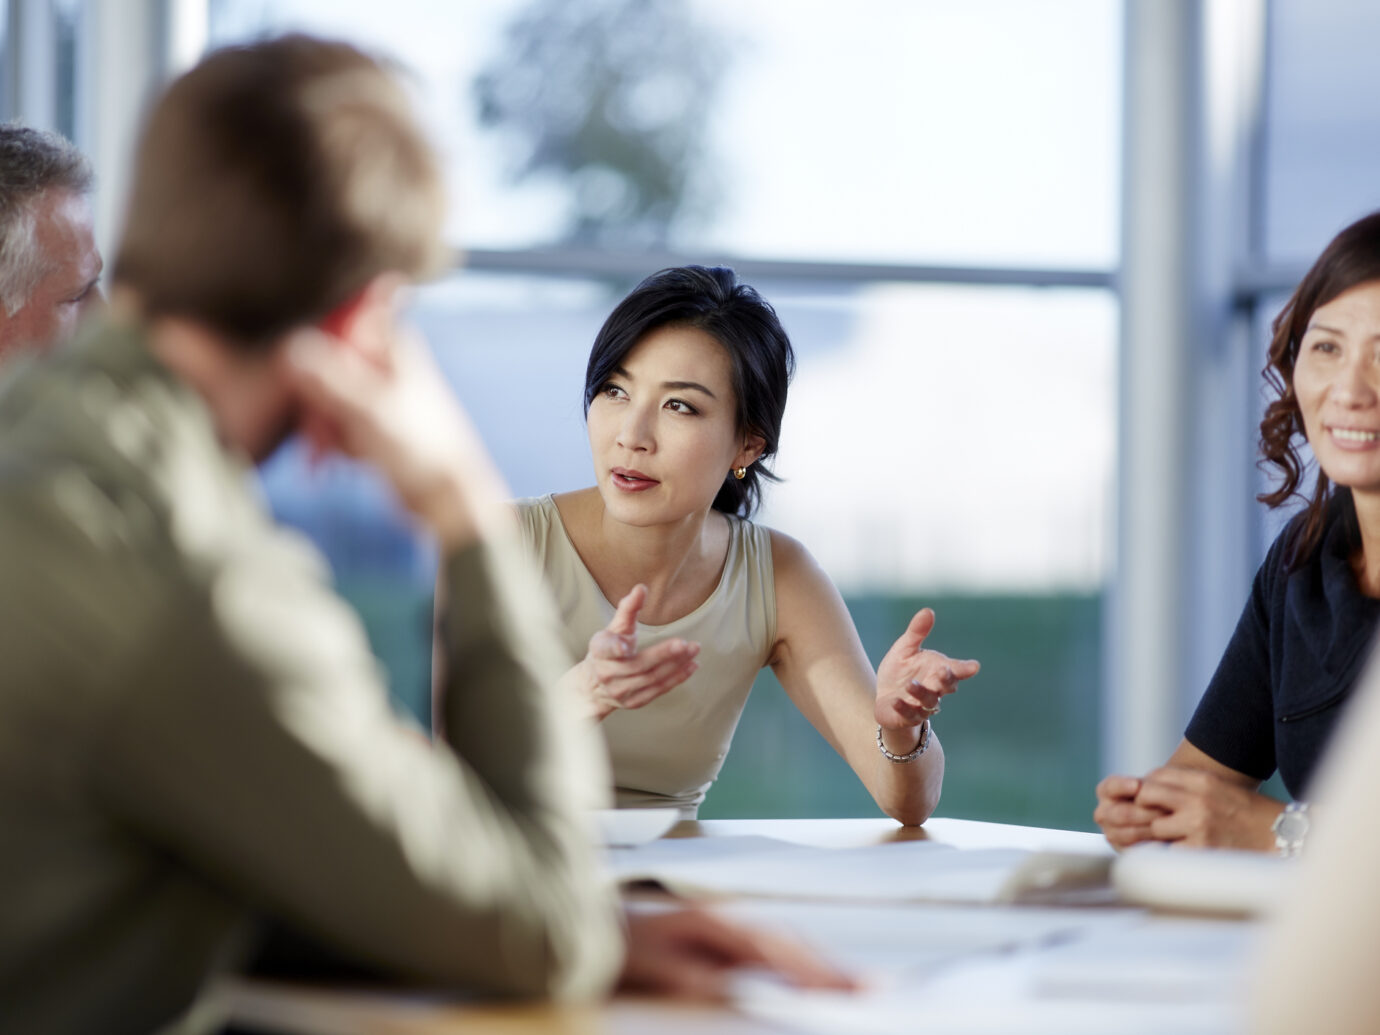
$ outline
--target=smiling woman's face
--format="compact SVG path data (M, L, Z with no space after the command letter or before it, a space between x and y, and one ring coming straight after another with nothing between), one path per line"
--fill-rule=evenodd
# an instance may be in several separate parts
M608 513L617 520L641 526L675 522L709 509L729 470L753 461L761 441L737 429L737 402L733 391L731 359L721 344L700 329L683 326L665 326L652 331L632 348L597 392L588 410L587 425L598 488Z
M1355 286L1315 310L1302 339L1293 374L1293 385L1310 447L1327 477L1338 485L1350 487L1356 493L1380 493L1380 281L1371 281Z

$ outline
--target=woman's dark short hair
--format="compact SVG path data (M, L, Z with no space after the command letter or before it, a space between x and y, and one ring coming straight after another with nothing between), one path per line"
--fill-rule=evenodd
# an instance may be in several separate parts
M1263 375L1276 396L1268 405L1260 426L1261 466L1274 466L1282 476L1280 485L1272 491L1259 494L1258 499L1274 509L1296 494L1303 479L1305 466L1298 447L1306 432L1294 388L1294 372L1303 336L1315 311L1356 286L1380 279L1380 212L1374 212L1345 228L1330 243L1308 271L1272 325L1272 338ZM1291 568L1303 564L1318 546L1325 526L1328 502L1333 487L1320 466L1313 492L1305 509L1292 524L1287 552Z
M587 365L584 400L586 414L594 398L629 352L652 331L671 325L701 330L722 345L731 359L738 430L762 437L765 444L760 458L740 481L727 471L712 509L748 518L761 501L761 479L778 480L762 463L776 453L794 358L790 341L773 307L752 287L739 281L732 268L691 266L664 269L644 279L615 308L597 334Z

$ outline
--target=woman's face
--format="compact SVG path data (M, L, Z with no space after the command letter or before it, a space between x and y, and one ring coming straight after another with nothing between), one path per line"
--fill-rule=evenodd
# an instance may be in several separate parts
M1308 442L1324 473L1336 484L1352 488L1356 492L1380 492L1380 281L1371 281L1353 287L1313 312L1301 343L1293 375L1293 384Z
M731 360L725 349L707 333L693 327L667 326L652 331L633 347L595 395L588 412L587 424L598 487L609 515L628 524L649 525L674 522L709 509L729 470L751 463L761 450L762 439L738 432Z

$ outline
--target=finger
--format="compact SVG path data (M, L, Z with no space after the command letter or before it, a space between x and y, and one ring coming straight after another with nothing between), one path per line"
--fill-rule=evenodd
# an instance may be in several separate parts
M798 987L849 990L859 987L856 979L832 965L799 942L765 932L750 932L752 939L751 956Z
M925 685L913 679L894 700L905 702L909 706L920 708L927 716L938 710L943 697L955 693L957 684L941 681L935 682L935 685Z
M635 637L616 634L605 629L597 632L590 639L587 654L593 660L603 662L627 659L636 655L636 646ZM604 675L600 672L601 680Z
M796 986L848 990L858 986L854 979L829 963L799 942L767 931L742 926L708 914L700 914L704 921L695 933L700 950L723 965L733 967L757 965L771 970Z
M961 681L974 677L980 670L980 663L974 659L958 660L949 659L947 665L955 680Z
M878 717L880 725L890 728L917 726L926 719L933 716L934 706L925 707L905 698L898 697L889 702Z
M1096 793L1099 799L1133 799L1140 790L1142 782L1139 778L1115 774L1107 775L1097 786Z
M616 636L603 631L591 639L591 654L599 680L606 683L624 680L637 680L645 677L648 672L668 660L684 659L696 656L701 649L698 643L677 638L637 651L633 637ZM599 652L595 652L595 639L600 636L607 637L610 643L600 641ZM618 654L619 643L628 650L625 654Z
M607 631L620 635L635 635L637 615L645 604L648 591L646 586L638 583L620 601L612 619L606 627Z
M958 690L958 683L975 675L981 666L975 661L954 661L937 652L925 651L916 656L915 674L910 680L911 688L925 690L938 695L950 694Z
M892 698L897 701L902 701L910 705L915 705L932 710L946 693L942 688L926 686L916 680L912 680L898 693Z
M1151 836L1157 840L1171 842L1184 842L1190 839L1196 830L1192 818L1183 813L1173 813L1158 818L1150 824Z
M347 422L371 407L378 379L378 371L369 367L355 352L340 345L318 330L305 328L294 332L284 353L289 378L298 394L314 413L323 415L334 423Z
M935 616L933 610L929 608L923 608L913 616L904 633L897 640L895 646L911 651L919 650L935 624Z
M688 645L686 650L672 654L642 673L642 678L649 685L662 684L669 678L679 675L677 683L685 678L692 665L697 667L698 644Z
M1160 782L1147 779L1133 801L1139 807L1158 809L1168 813L1180 811L1192 801L1197 800L1199 796L1183 789Z
M1154 836L1151 827L1147 826L1109 827L1103 827L1104 835L1110 844L1119 850L1141 843L1159 840Z
M697 656L701 648L698 642L676 638L645 648L637 653L634 659L630 659L629 663L632 668L631 674L636 671L647 673L669 661L681 661Z
M1094 811L1094 819L1102 826L1147 826L1156 819L1166 814L1163 810L1147 808L1130 802L1117 802L1100 806Z
M728 995L730 978L734 969L753 966L769 968L797 985L839 989L855 989L855 981L803 948L780 938L734 924L693 909L652 916L629 915L629 950L619 987L701 999L723 999Z
M654 682L642 686L630 692L623 707L633 709L642 707L683 683L699 669L699 662L692 659L680 667L668 673Z
M698 669L699 664L694 654L668 658L660 664L649 670L624 677L606 684L612 694L616 695L624 707L637 707L683 682ZM639 704L629 703L640 698Z
M1213 774L1204 770L1177 766L1165 766L1156 769L1146 775L1145 782L1197 793L1204 793L1220 778Z
M953 659L939 651L925 650L917 659L919 666L927 671L943 673L952 680L961 680L970 678L980 670L980 663L972 659Z
M948 693L952 693L956 687L954 677L947 665L927 666L928 670L911 679L908 685L907 692L913 695L917 695L922 692L926 692L933 696L942 696Z

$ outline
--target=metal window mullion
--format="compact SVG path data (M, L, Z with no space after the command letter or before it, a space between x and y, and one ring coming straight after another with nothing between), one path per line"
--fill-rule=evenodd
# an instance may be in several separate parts
M1123 190L1116 559L1108 605L1105 644L1104 715L1106 768L1140 774L1164 762L1180 721L1176 704L1184 645L1184 600L1185 515L1189 493L1187 437L1181 409L1188 387L1192 300L1194 177L1194 107L1201 94L1196 74L1200 36L1199 5L1191 0L1126 0Z
M56 129L57 107L57 37L54 11L49 0L9 0L7 16L7 48L5 74L10 117L36 128Z
M629 251L553 247L521 249L473 249L458 254L456 264L474 271L561 276L609 276L638 279L658 269L694 263L731 265L746 279L773 279L863 283L889 282L997 286L1110 289L1115 283L1111 271L1094 269L935 265L787 260L766 257L736 256L710 250L692 253Z

